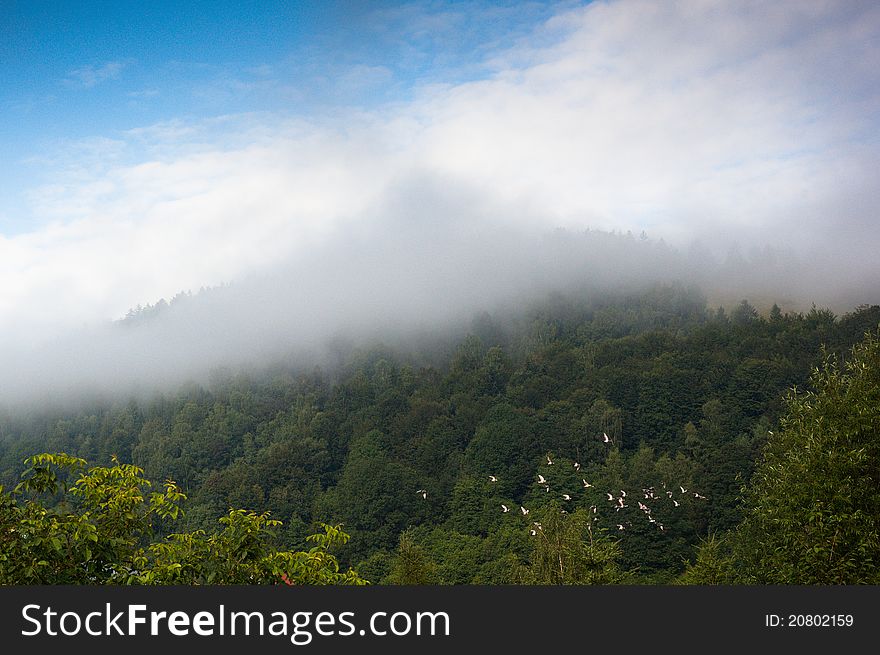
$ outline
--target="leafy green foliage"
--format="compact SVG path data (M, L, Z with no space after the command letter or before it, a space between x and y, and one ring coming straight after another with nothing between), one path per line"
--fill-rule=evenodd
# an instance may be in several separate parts
M390 573L383 581L388 584L403 585L415 585L436 584L440 582L436 566L426 553L423 548L416 544L408 532L401 533L399 544Z
M30 456L24 478L12 493L0 493L0 584L280 584L361 584L365 583L352 569L342 572L330 549L347 543L349 537L337 526L321 524L322 532L306 538L315 545L307 551L280 550L272 547L273 529L282 524L267 513L233 509L219 521L224 529L211 535L203 531L170 534L166 539L152 540L159 523L178 519L185 496L174 482L166 479L163 491L147 493L151 485L139 467L116 461L112 467L87 467L86 461L63 453ZM55 493L64 488L54 507L47 507L34 496ZM68 485L68 476L77 476L72 485Z
M555 502L544 511L530 529L534 534L532 538L534 546L528 563L521 572L522 582L543 585L574 585L613 584L621 582L622 576L617 560L620 556L620 548L617 542L609 538L603 529L593 528L593 515L581 508L572 514L566 513Z
M712 533L699 544L695 562L688 564L685 570L677 580L677 584L684 585L714 585L731 584L736 582L735 574L731 567L729 540Z
M780 430L771 435L745 498L749 511L736 536L735 561L742 580L778 584L877 584L880 580L880 490L877 480L880 469L880 334L872 333L856 346L843 367L829 354L811 376L811 390L790 392L786 400L786 412L780 421Z

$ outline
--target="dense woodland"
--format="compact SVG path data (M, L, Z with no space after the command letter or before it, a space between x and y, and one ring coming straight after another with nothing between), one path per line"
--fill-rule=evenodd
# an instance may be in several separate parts
M141 485L136 466L158 489L167 478L183 512L160 511L127 542L130 549L181 530L205 540L218 531L218 519L279 520L256 529L281 553L309 547L322 530L344 530L331 544L347 580L377 583L514 584L806 582L877 582L877 510L864 511L877 498L879 352L870 335L880 324L880 306L862 306L840 317L824 309L784 313L776 306L762 314L746 301L727 309L712 309L698 290L673 286L658 286L632 293L555 296L516 315L480 314L463 333L436 340L422 351L381 345L345 351L341 365L304 371L282 367L249 374L218 371L211 382L145 398L96 402L87 408L8 411L0 417L0 482L5 488L6 545L13 539L9 526L23 506L7 493L21 481L22 462L36 453L68 453L71 460L30 460L26 481L58 462L78 470L112 471L118 463L133 464L126 477ZM44 492L46 507L83 506L88 497L66 498L55 483L19 486L20 495ZM813 569L783 562L785 553L814 552ZM800 503L786 515L777 501L798 494ZM276 567L244 581L266 581L281 570ZM155 580L194 582L223 579L159 577Z

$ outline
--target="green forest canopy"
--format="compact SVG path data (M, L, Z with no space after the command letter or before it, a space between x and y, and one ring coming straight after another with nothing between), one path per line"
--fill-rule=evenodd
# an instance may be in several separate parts
M876 339L862 337L880 324L880 307L862 307L839 318L826 310L760 316L745 300L731 312L709 310L699 293L674 287L658 287L641 293L583 301L555 298L509 322L482 314L458 343L427 353L401 353L381 347L351 354L345 367L332 372L275 370L261 376L227 375L146 401L106 402L77 412L49 410L0 416L0 481L15 488L22 461L37 451L71 454L35 456L17 494L3 493L4 581L182 583L294 581L309 582L467 583L760 582L875 582L878 358ZM243 570L225 570L219 563L248 536ZM80 568L59 570L53 558L67 549ZM147 480L167 480L161 491L147 493ZM23 544L19 524L35 531ZM812 390L785 395L793 386Z

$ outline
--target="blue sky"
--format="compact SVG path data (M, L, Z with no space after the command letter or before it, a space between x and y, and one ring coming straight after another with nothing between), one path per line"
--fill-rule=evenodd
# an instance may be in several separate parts
M62 151L80 140L117 137L127 130L172 120L187 120L267 110L307 116L348 107L370 107L406 99L422 85L455 83L485 75L484 57L493 50L511 46L541 22L573 3L529 2L369 2L326 0L319 2L245 2L225 0L212 2L16 1L3 2L0 14L0 111L5 128L0 143L4 155L0 168L0 233L8 235L34 228L41 220L33 214L22 191L46 178L46 155Z
M270 273L309 254L334 252L355 233L383 242L406 226L420 227L410 235L488 225L549 231L557 227L641 232L686 250L696 241L722 255L736 242L744 252L771 246L817 263L811 295L830 297L843 288L880 288L880 231L877 226L880 186L880 4L874 2L677 0L410 2L5 2L0 12L0 343L28 340L124 315L127 309L184 291Z

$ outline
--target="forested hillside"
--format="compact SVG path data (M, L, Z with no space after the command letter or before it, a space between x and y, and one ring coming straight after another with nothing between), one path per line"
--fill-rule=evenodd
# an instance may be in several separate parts
M189 497L175 529L213 529L231 507L269 513L284 523L277 536L279 548L301 548L318 523L339 524L352 539L338 550L339 561L373 583L501 583L672 582L693 562L702 539L736 528L748 514L740 497L781 414L787 389L807 385L812 369L822 361L821 347L844 356L880 323L880 306L860 307L838 318L828 310L783 313L775 306L763 316L746 301L730 309L711 309L697 290L659 285L639 293L554 297L519 314L475 316L468 333L427 340L422 350L378 346L342 352L338 368L301 371L281 367L250 374L217 371L211 384L186 386L175 393L99 403L80 410L9 411L0 417L0 483L10 489L18 482L23 460L37 452L65 452L96 464L133 463L156 483L171 477Z

